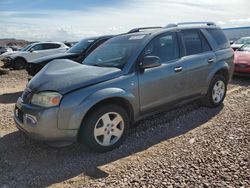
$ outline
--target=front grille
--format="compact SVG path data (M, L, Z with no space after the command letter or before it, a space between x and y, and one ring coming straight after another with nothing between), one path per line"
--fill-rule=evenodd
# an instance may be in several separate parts
M23 103L30 103L32 96L31 90L28 88L26 88L23 93L21 97L23 101Z

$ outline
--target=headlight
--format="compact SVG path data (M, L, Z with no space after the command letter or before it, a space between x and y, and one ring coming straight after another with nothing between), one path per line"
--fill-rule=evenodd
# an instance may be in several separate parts
M49 107L58 106L61 100L62 96L60 93L54 92L40 92L42 93L34 94L31 101L32 104L44 107Z

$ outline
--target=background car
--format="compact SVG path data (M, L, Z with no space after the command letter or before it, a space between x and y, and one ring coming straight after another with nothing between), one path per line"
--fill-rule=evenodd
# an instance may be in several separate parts
M27 71L30 76L34 76L36 74L47 64L51 61L55 59L68 59L81 63L88 54L89 54L100 45L104 42L112 37L113 36L103 36L99 37L96 37L86 38L82 40L76 44L64 53L60 53L42 57L34 60L27 63L26 69Z
M249 76L250 78L250 44L246 44L241 47L235 52L234 62L235 66L234 73L236 75Z
M238 48L239 48L245 44L250 44L250 37L244 37L240 38L240 39L235 41L231 46L235 52Z
M4 67L11 67L15 69L22 69L26 67L27 62L37 58L57 53L62 53L69 49L70 48L63 43L59 42L36 42L38 43L33 43L28 45L19 51L7 52L1 55L0 57L4 63Z

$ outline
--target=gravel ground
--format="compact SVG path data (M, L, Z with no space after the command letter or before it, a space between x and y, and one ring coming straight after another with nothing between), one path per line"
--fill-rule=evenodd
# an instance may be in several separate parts
M27 76L25 71L9 71L8 75L0 75L0 187L42 187L46 186L57 187L243 187L250 187L250 79L236 78L229 84L228 93L223 106L213 109L201 107L196 104L191 104L150 117L137 123L135 128L131 129L124 144L116 150L103 154L91 153L85 148L76 144L68 147L58 149L52 148L44 144L29 139L17 130L12 119L12 111L17 98L26 85Z

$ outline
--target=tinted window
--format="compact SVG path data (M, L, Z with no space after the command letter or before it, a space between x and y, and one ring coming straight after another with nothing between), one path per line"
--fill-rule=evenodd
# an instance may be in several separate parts
M162 62L165 62L176 59L179 57L179 50L176 33L170 33L162 36L158 37L154 39L149 43L144 51L144 57L147 56L156 56L160 58Z
M60 44L54 44L54 48L60 48Z
M210 51L212 50L207 40L201 32L200 35L202 42L203 52Z
M203 48L201 38L200 40L199 32L196 30L185 30L183 31L182 32L183 38L186 50L186 55L191 55L201 53L203 52Z
M38 44L34 46L31 48L35 51L43 50L43 48L42 44Z
M48 43L44 43L46 44L43 44L43 47L45 50L58 48L61 46L58 44Z
M221 50L222 49L229 48L230 46L229 42L223 31L220 29L207 29L207 30L214 39L217 44Z

